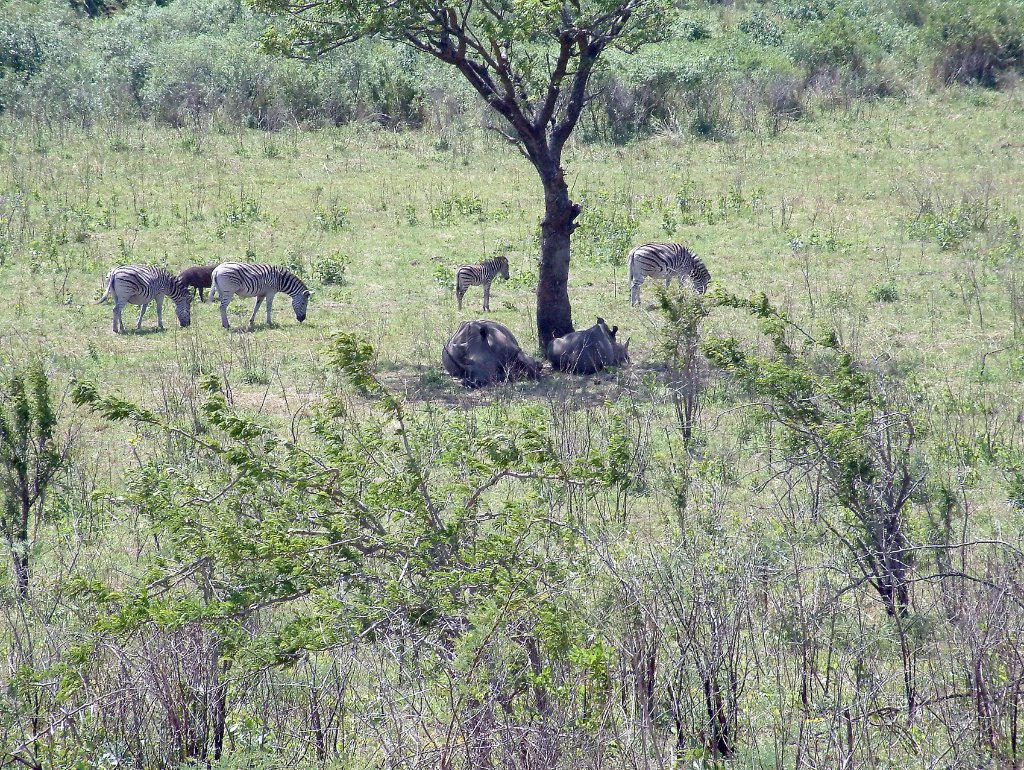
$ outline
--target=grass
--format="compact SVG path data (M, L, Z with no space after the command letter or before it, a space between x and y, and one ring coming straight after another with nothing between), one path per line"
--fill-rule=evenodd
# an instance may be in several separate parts
M0 278L10 299L0 309L0 354L14 361L42 352L59 380L85 376L140 401L153 402L213 371L230 380L235 401L280 417L317 397L325 380L320 352L330 333L343 328L372 342L388 381L411 397L474 405L491 396L465 393L440 369L440 347L462 319L479 316L480 290L471 290L461 314L440 275L498 252L509 254L513 281L495 283L492 318L506 324L536 354L531 276L535 272L539 185L524 160L486 135L464 134L453 145L427 132L393 133L369 126L276 135L211 127L199 143L188 133L140 125L92 128L79 131L8 121L1 123L0 224L8 229ZM566 161L574 197L586 201L569 288L577 326L587 326L600 314L632 338L634 369L617 377L620 386L636 389L657 361L653 282L644 284L644 308L632 310L619 243L675 239L693 246L710 266L715 284L742 295L761 291L809 325L828 320L866 356L892 358L932 389L954 387L979 373L984 355L1015 343L1007 277L1019 267L1013 259L984 258L984 238L970 240L951 251L936 239L911 240L909 223L944 202L979 201L1003 219L1022 216L1019 136L1024 126L1021 95L949 90L920 100L862 105L849 112L817 112L769 142L746 135L721 145L669 133L632 146L575 145ZM169 306L166 333L156 334L152 308L141 333L111 334L111 305L96 306L109 267L130 262L160 264L176 271L189 265L241 259L287 264L300 271L314 290L308 321L297 325L286 297L277 301L273 327L245 328L252 301L233 301L230 333L221 329L216 306L195 304L191 328L179 329ZM1020 364L1012 349L989 357L983 366L988 384L1011 387ZM610 378L568 382L559 374L552 383L518 385L520 392L544 394L554 386L603 398ZM723 314L713 321L714 331L744 336L750 322ZM343 281L332 271L322 268L343 264Z
M530 274L535 272L539 185L523 159L488 136L468 133L448 143L427 132L392 133L368 126L275 135L213 127L203 137L140 125L83 129L0 121L0 280L7 300L0 306L0 357L14 361L41 354L62 385L74 375L187 420L198 409L197 378L210 373L221 375L235 404L281 423L319 397L330 380L320 353L333 331L352 331L375 345L386 381L413 400L466 409L524 398L544 400L565 424L597 437L621 408L657 460L642 493L622 502L622 532L614 547L650 540L664 546L676 535L671 498L679 480L668 435L676 430L660 375L654 284L645 283L643 307L631 309L621 242L676 239L692 246L707 262L716 285L742 295L763 291L809 329L826 321L874 367L901 374L923 394L922 423L943 447L943 403L957 403L956 436L972 435L975 419L1007 432L1020 408L1020 355L1009 286L1019 286L1020 256L1008 235L1024 213L1019 177L1024 119L1020 95L951 90L910 101L867 104L845 112L817 111L768 142L741 133L733 143L713 143L667 133L628 147L576 145L565 161L575 199L586 201L570 285L576 325L587 326L600 314L632 339L633 366L587 379L551 374L544 382L465 392L440 369L440 348L461 319L478 317L481 291L472 289L460 314L445 276L458 264L508 253L513 280L494 283L491 317L508 325L531 352L535 345ZM191 327L180 330L168 306L165 333L155 333L152 308L141 333L111 334L111 305L96 306L108 268L130 262L162 264L172 269L227 259L253 259L296 267L315 290L307 322L299 325L284 297L275 305L275 326L245 329L252 301L233 301L230 333L221 329L216 306L195 304ZM694 464L694 494L725 499L713 541L802 554L793 564L841 561L758 499L756 455L763 428L734 408L744 400L720 381L712 389ZM102 485L119 486L119 469L153 447L154 437L86 419L79 455ZM972 535L1021 529L992 471L970 469L949 454L934 461L980 477L969 481ZM145 547L141 527L128 520L114 522L81 568L114 580ZM712 317L710 332L752 337L750 317L724 311ZM749 735L771 734L773 716L760 702L749 707ZM884 648L879 669L895 672L891 637L881 631L870 642ZM980 229L961 223L964 202L986 222ZM40 572L40 583L53 592L62 576ZM694 508L720 509L698 498ZM788 573L771 584L780 592Z

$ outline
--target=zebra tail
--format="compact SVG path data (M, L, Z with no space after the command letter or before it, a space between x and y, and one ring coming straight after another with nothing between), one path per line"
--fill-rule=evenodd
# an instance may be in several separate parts
M99 300L97 300L96 304L102 304L106 301L110 294L113 288L114 284L114 273L112 270L108 276L107 286L103 294Z

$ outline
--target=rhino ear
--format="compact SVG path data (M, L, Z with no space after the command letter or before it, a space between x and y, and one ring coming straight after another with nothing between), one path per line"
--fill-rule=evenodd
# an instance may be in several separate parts
M601 317L597 317L597 324L602 325L606 325L606 324L605 320Z
M611 328L610 333L613 338L616 336L618 330L618 326L616 325Z

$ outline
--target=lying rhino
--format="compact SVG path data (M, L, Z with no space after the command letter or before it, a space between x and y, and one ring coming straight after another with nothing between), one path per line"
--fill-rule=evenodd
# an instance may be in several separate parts
M577 374L593 374L605 367L617 365L629 360L628 350L629 339L624 346L616 341L617 326L609 328L603 318L598 317L596 325L581 331L577 331L551 341L547 347L546 354L548 359L556 369Z
M513 334L502 324L487 320L463 321L443 350L442 363L449 374L461 380L465 387L475 387L498 383L523 377L538 378L543 365L528 356L522 350Z

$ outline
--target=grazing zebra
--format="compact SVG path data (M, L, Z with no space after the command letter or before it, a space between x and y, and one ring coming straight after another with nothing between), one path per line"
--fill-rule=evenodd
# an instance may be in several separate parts
M219 297L222 326L226 329L230 328L227 315L227 306L235 294L245 298L257 297L256 303L249 321L249 326L253 327L256 314L261 304L266 299L267 324L272 325L271 317L273 298L278 291L290 295L296 318L301 324L306 318L310 291L300 279L287 269L275 266L260 264L225 262L215 268L212 275L212 283L209 302L215 295Z
M127 303L142 305L136 328L140 329L143 318L149 303L155 300L157 312L159 329L164 329L162 318L162 307L164 296L168 296L174 302L176 315L182 328L189 326L192 296L176 277L163 268L148 266L133 265L117 267L108 274L106 291L96 304L102 304L112 293L114 297L113 322L113 330L115 334L124 331L122 312Z
M655 243L640 245L628 253L628 272L631 285L631 304L635 306L640 304L640 287L646 277L666 279L666 288L670 285L673 277L677 277L681 286L684 277L689 277L696 292L700 294L705 293L710 279L710 274L703 261L681 243Z
M470 286L483 285L483 311L489 311L489 295L491 283L496 276L501 275L504 279L509 280L509 266L507 258L502 255L494 259L489 260L477 265L464 265L457 268L456 275L456 294L459 310L462 309L463 298Z

